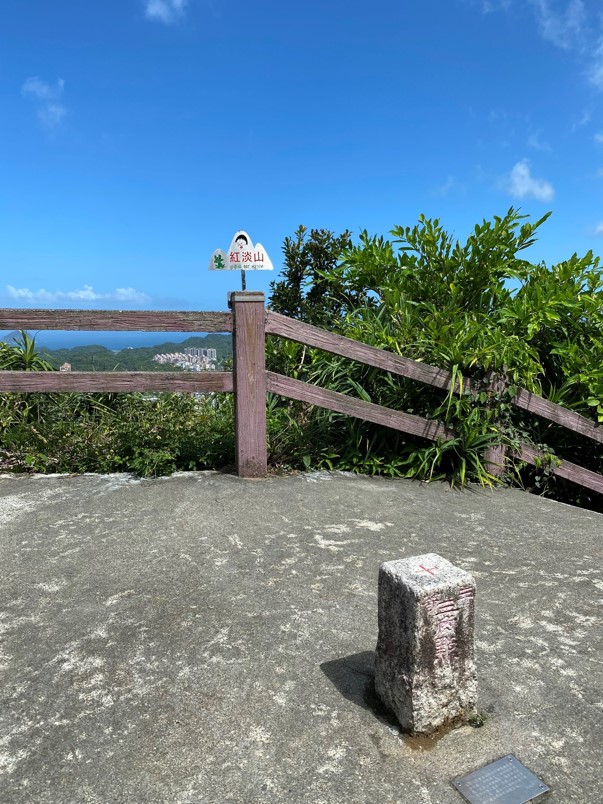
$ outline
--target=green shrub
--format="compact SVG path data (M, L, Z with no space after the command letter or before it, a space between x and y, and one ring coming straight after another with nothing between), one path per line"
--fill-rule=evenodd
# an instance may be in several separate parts
M234 463L234 431L232 401L229 397L208 396L200 399L188 394L164 394L151 398L138 394L106 395L80 394L35 394L26 399L7 394L0 405L0 421L2 425L0 448L0 467L11 471L98 472L130 471L144 477L166 474L179 470L219 467ZM36 405L36 421L32 420L23 405Z
M461 379L469 378L479 391L450 394L318 350L274 340L267 353L270 367L289 375L398 410L441 421L454 431L454 438L433 444L361 421L332 414L316 411L312 415L321 421L323 441L315 444L305 464L423 478L446 477L457 484L475 480L486 485L495 482L483 462L485 448L499 444L513 446L524 440L569 458L599 472L603 469L600 445L514 408L509 399L520 385L595 420L603 421L603 271L591 252L580 258L576 255L552 267L528 262L521 253L534 244L536 232L549 215L532 224L512 208L505 216L478 224L463 245L444 230L439 221L421 217L416 227L395 227L392 241L362 233L358 245L345 244L341 237L298 229L295 241L285 241L285 269L281 279L272 286L271 308L312 323L329 320L328 328L353 339L451 371ZM509 473L506 482L526 482L565 497L593 500L596 496L526 469ZM489 379L504 377L509 389L500 395L488 391ZM313 267L308 263L321 248L327 252ZM321 282L322 293L312 295L315 275Z

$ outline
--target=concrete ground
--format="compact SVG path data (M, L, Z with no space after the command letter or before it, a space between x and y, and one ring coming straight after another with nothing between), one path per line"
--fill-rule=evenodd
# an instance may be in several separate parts
M0 800L5 804L207 804L266 802L443 804L462 801L450 780L511 752L552 788L548 801L603 802L602 516L511 490L459 493L443 485L323 474L277 477L255 482L213 473L193 473L143 482L126 476L0 477L0 672ZM373 652L376 641L376 580L381 561L434 551L473 573L477 581L479 708L488 715L483 728L463 727L432 743L404 737L376 706L372 685Z

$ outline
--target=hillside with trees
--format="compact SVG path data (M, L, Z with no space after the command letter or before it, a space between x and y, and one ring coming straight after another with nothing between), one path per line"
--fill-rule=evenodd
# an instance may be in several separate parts
M211 348L216 349L218 368L224 361L232 358L232 337L228 334L212 334L204 336L193 336L179 343L168 341L148 347L128 348L116 352L99 345L80 346L69 349L40 349L40 355L50 363L56 370L65 362L69 363L74 371L178 371L182 370L169 364L159 364L152 359L156 354L183 352L186 347Z

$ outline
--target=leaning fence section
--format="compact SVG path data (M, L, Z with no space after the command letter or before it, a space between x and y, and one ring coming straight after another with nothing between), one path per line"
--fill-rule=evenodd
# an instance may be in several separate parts
M0 372L0 392L45 392L52 391L109 392L233 392L235 396L236 461L238 474L244 477L263 477L267 471L266 415L266 392L270 392L372 422L430 440L451 438L454 434L441 423L368 402L268 371L265 366L265 335L282 337L344 357L384 371L445 390L455 381L455 391L463 390L450 372L324 330L265 309L265 295L255 292L229 293L229 312L149 311L11 310L0 310L0 330L15 329L100 331L233 332L233 371L184 374L161 372ZM581 415L553 403L520 387L512 401L516 407L555 423L603 445L603 428ZM552 469L555 474L603 494L603 475L564 460ZM489 455L493 473L502 471L504 461L514 458L535 465L545 459L545 455L524 442L508 457L502 447ZM471 381L464 381L463 389L471 391ZM495 384L499 392L501 381L499 377Z
M454 376L448 371L388 352L326 331L305 323L268 311L266 315L266 333L287 338L413 380L449 391ZM268 386L274 392L384 425L432 440L453 437L451 433L438 423L388 409L276 375L269 375ZM511 403L517 407L565 427L571 431L603 444L603 428L580 414L557 405L520 387ZM603 494L603 475L563 460L552 469L556 475ZM490 468L495 475L503 472L505 461L512 457L535 466L546 459L546 454L523 442L511 457L503 447L492 453ZM467 392L472 390L471 381L466 380L462 386ZM455 391L460 391L457 379Z

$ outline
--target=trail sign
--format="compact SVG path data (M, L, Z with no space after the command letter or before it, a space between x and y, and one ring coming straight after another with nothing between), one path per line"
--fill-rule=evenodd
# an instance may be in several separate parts
M220 249L213 252L209 266L209 270L273 270L273 266L263 246L259 242L254 245L248 234L244 230L236 231L227 253Z

